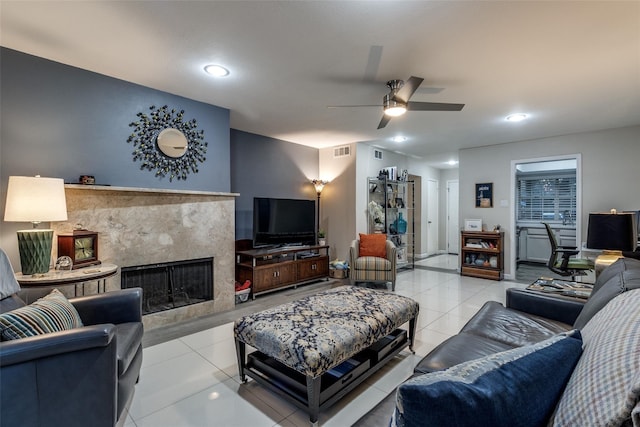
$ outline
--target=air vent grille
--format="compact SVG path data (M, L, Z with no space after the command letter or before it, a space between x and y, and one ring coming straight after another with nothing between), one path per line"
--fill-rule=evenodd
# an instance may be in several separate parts
M383 151L375 149L374 150L374 158L378 160L382 160L383 158Z
M334 158L350 156L351 152L350 153L350 148L349 144L344 146L336 147L334 149Z

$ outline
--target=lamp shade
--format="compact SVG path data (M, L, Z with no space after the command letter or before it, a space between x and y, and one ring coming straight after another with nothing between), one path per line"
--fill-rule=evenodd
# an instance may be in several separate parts
M635 214L631 213L590 213L589 218L587 241L587 247L591 249L615 250L626 251L633 251L637 243L637 235Z
M63 179L38 177L9 176L4 220L8 222L36 222L67 221L67 214L65 192Z

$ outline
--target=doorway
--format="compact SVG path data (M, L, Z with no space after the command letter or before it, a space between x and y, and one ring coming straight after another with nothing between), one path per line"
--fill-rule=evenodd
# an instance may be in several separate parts
M550 243L543 222L550 224L556 236L563 246L581 247L581 154L517 160L512 161L511 180L511 198L512 202L511 223L510 254L510 262L512 277L519 282L530 283L540 277L552 274L545 266L551 254Z

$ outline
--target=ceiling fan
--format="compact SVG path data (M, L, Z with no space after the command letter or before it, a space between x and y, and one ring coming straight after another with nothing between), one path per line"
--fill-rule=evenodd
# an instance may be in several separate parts
M407 111L461 111L465 104L444 103L422 102L410 102L409 100L414 93L418 88L424 79L419 77L412 76L405 82L402 80L391 80L386 83L390 91L383 99L383 108L384 114L379 124L377 129L381 129L385 127L393 117L401 116ZM350 107L372 106L370 105L354 105Z

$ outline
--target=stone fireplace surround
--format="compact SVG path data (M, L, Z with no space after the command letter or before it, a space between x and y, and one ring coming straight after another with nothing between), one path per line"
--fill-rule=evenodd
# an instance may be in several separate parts
M71 232L76 224L81 224L85 228L99 233L99 260L123 267L210 257L214 257L213 300L143 316L143 322L146 330L204 315L233 309L235 302L235 263L234 259L235 231L235 199L239 194L233 193L154 189L69 184L65 185L68 216L68 221L50 223L56 234ZM119 273L107 280L106 291L120 289L121 277ZM53 255L57 257L57 244L54 236ZM95 288L87 286L87 293L95 292Z

